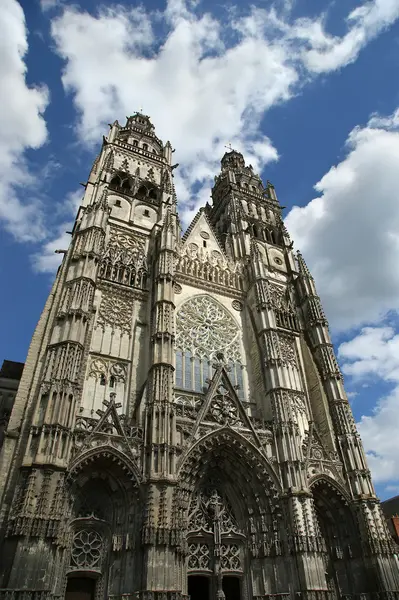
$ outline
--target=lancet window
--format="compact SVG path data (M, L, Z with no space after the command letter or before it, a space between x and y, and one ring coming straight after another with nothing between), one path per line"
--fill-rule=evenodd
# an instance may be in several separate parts
M231 382L236 388L238 397L244 400L243 367L241 355L240 330L230 313L210 296L202 295L188 300L178 311L176 319L176 375L175 384L177 388L203 393L205 392L214 373L216 366L222 362L228 372Z

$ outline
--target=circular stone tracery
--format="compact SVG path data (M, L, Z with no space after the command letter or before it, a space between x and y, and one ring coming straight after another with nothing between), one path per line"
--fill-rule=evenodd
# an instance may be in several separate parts
M230 313L209 296L197 296L185 302L178 312L176 319L177 328L176 347L183 351L187 351L199 358L213 359L217 353L223 354L225 361L241 362L241 356L239 340L240 336L239 329Z
M102 550L102 539L99 533L93 530L81 530L76 533L74 537L72 552L72 559L75 566L82 568L94 568L99 566Z

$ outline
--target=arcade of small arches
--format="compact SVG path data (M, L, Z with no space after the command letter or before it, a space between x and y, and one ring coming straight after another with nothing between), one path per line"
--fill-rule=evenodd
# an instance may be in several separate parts
M109 185L111 189L114 189L130 195L134 193L135 185L134 181L132 177L121 172L117 172L112 178ZM153 203L158 200L158 192L155 185L150 182L145 182L140 185L134 195L137 199L149 201Z
M277 231L266 227L260 227L259 224L255 224L250 223L247 228L254 238L270 243L274 245L281 245L280 235Z

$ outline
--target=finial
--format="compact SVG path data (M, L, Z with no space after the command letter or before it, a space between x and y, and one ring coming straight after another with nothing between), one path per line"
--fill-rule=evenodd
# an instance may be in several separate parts
M231 142L227 142L229 143L224 147L227 148L230 152L235 151L233 147L232 146Z

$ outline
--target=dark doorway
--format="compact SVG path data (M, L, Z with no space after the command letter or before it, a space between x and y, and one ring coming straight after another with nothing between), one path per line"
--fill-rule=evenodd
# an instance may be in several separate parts
M240 600L240 579L235 576L224 576L223 578L222 585L226 600Z
M95 590L95 580L91 578L83 577L72 577L68 579L66 591L65 600L94 600Z
M209 583L210 581L208 577L199 575L188 575L188 593L192 600L209 600Z

